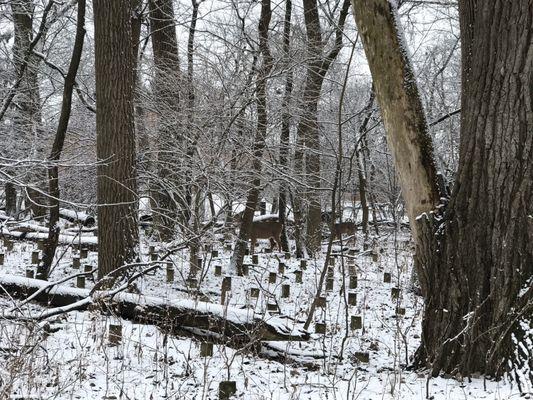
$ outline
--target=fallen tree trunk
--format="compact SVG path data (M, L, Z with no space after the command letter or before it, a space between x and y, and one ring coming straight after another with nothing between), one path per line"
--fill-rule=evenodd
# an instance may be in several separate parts
M30 230L28 226L18 229L13 227L13 230L0 232L0 237L14 239L31 241L36 242L47 239L48 235L46 232L40 231L40 229L34 230ZM91 251L97 251L98 246L97 241L97 237L92 235L90 236L82 236L80 240L79 235L61 234L59 236L59 243L62 245L81 245L81 247L86 248Z
M169 300L151 296L122 292L114 294L111 299L105 299L107 292L98 292L91 294L90 289L81 289L64 286L55 286L38 294L33 300L48 306L63 307L64 312L76 310L85 310L92 306L99 305L104 298L104 306L112 307L121 318L138 322L152 324L166 331L177 332L183 330L208 331L225 342L242 346L262 340L274 341L291 340L296 341L309 339L309 334L301 328L287 326L286 320L278 316L274 317L262 317L247 309L241 309L210 303L186 299L176 300ZM24 299L50 284L44 281L5 274L0 274L0 294L8 295L15 299ZM39 315L35 315L34 319L42 319Z
M86 227L92 227L96 225L96 220L94 216L89 215L85 212L72 210L63 208L62 207L59 211L60 217L74 223L80 224Z

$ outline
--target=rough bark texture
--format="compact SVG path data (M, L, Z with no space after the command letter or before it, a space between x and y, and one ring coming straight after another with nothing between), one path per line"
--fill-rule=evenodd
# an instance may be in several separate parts
M465 376L478 372L498 377L509 371L522 383L529 385L532 378L532 350L533 288L531 284L533 273L533 133L533 9L531 1L490 1L460 0L461 32L463 55L462 113L459 170L449 204L431 213L425 213L416 223L414 217L436 205L437 197L430 142L424 133L423 109L413 98L416 88L406 57L396 34L395 12L387 0L353 0L357 24L362 35L391 147L393 152L417 247L416 265L425 301L422 342L415 358L415 366L431 368L434 375L443 372ZM414 108L404 110L410 103Z
M293 82L293 68L289 65L290 61L290 44L291 26L292 4L292 0L286 0L285 17L283 35L283 55L287 68L283 103L282 124L280 138L280 146L279 163L282 170L288 167L288 159L290 135L290 125L291 121L290 106L292 94ZM287 182L281 181L279 189L279 197L278 201L279 211L279 221L283 224L281 238L283 252L289 252L290 250L286 229L287 191Z
M328 53L324 54L325 44L322 37L318 8L316 0L304 0L304 17L307 35L308 59L306 80L303 95L303 112L298 127L298 137L302 140L305 147L305 166L307 189L306 197L307 203L306 227L307 245L309 251L315 252L320 250L322 221L321 216L321 202L319 189L321 185L320 168L320 133L318 121L318 103L323 82L331 64L337 56L342 47L342 38L344 25L350 4L350 0L344 0L342 6L336 26L336 34L334 46ZM295 198L297 204L299 199Z
M187 209L183 187L184 182L179 178L183 172L180 162L179 151L181 147L180 122L180 69L178 55L178 45L175 26L173 5L172 0L150 0L150 23L155 73L155 97L156 111L159 115L158 126L158 180L153 182L153 189L155 225L162 241L172 241L175 231L178 214L178 204L183 210Z
M64 83L63 95L61 111L56 134L49 159L52 164L48 169L49 193L50 197L49 220L49 228L48 239L45 244L42 261L37 268L37 277L41 279L47 279L55 254L58 243L60 231L59 223L60 213L59 167L57 163L60 159L63 148L71 113L72 103L72 96L76 80L77 73L82 54L85 32L85 12L86 0L78 0L77 23L76 34L74 46L70 64Z
M464 375L479 372L498 377L511 369L517 378L533 379L532 327L533 313L533 218L533 5L531 1L510 2L501 0L486 2L463 0L460 4L463 61L461 135L459 169L450 201L440 224L434 219L426 219L420 223L427 235L428 246L419 276L426 290L426 309L423 324L423 341L417 357L418 365L431 365L435 374L442 371Z
M411 65L398 26L396 11L388 0L352 0L355 12L356 21L372 74L376 96L380 107L387 136L387 142L392 151L397 171L400 177L401 187L413 233L413 237L417 246L421 243L417 238L415 219L421 214L433 210L439 203L439 197L431 139L428 133L425 115Z
M263 151L266 144L268 116L267 113L267 80L273 65L273 61L268 42L268 31L271 18L271 7L270 0L262 0L261 5L261 12L258 29L259 33L259 48L263 59L262 64L258 70L256 84L257 125L253 149L253 178L251 186L248 192L247 198L239 231L239 235L230 264L232 269L236 270L240 276L245 251L251 232L255 209L258 201L260 190L260 176L262 168L262 161ZM255 250L251 248L251 254Z
M99 164L97 169L98 233L99 250L98 254L99 278L110 273L122 265L134 259L136 246L138 239L136 189L136 172L133 98L134 78L134 68L131 24L132 8L130 0L115 0L111 2L103 0L93 0L95 35L95 65L97 108L97 156Z
M14 134L16 138L14 150L14 157L27 157L37 159L43 156L44 150L41 115L40 94L38 82L38 76L37 59L30 55L37 42L34 41L33 24L34 5L32 0L10 0L14 26L14 33L13 56L17 80L20 79L13 101L16 109L13 118ZM46 207L47 199L43 189L46 181L44 168L36 167L19 180L28 184L25 188L26 207L30 210L37 219L45 216L47 212ZM16 198L15 186L7 186L6 190L10 199ZM8 203L7 207L11 210L16 210L16 206ZM47 19L45 13L43 20Z

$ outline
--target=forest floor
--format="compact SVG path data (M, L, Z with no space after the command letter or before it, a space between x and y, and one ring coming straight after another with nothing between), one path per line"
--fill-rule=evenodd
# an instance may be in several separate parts
M237 399L507 399L521 398L518 389L508 382L495 382L478 377L463 382L449 377L432 378L425 372L408 371L405 367L420 341L420 322L423 306L421 298L410 292L411 249L407 232L396 233L390 228L376 240L380 255L363 252L358 237L355 254L337 258L330 271L333 275L333 288L325 293L327 306L317 309L309 341L264 342L260 351L214 344L212 356L201 357L199 339L169 334L153 326L126 321L94 311L65 313L42 322L0 319L0 398L13 399L218 399L219 381L236 380ZM289 328L302 328L315 292L325 256L307 262L301 283L297 283L295 271L300 270L300 259L285 259L284 253L263 253L267 241L262 241L258 250L259 264L250 267L249 276L232 276L232 289L228 296L229 306L243 309L268 320L267 303L276 302ZM169 299L198 299L198 293L187 288L188 254L184 249L169 258L176 270L174 283L166 283L166 267L137 281L137 286L143 294ZM215 242L218 255L205 254L199 290L203 293L204 299L220 305L221 280L228 274L230 253L222 243ZM0 274L24 276L36 244L18 241L11 252L7 252ZM51 281L72 274L72 249L60 248ZM118 345L109 345L106 334L109 324L122 323L122 339ZM34 315L47 309L35 304L22 306L21 315ZM4 311L19 303L5 295L0 298L0 309ZM143 259L148 260L148 245L154 245L143 238L141 249ZM96 265L97 253L90 252L82 264ZM362 329L351 329L352 316L361 316ZM356 303L352 306L341 292L356 293ZM350 290L350 272L357 274L357 287ZM282 284L290 286L290 297L282 298ZM325 334L315 333L316 323L325 323ZM251 297L251 287L259 289L259 297ZM269 283L270 272L276 272L276 283ZM390 296L393 288L399 288L399 298ZM391 273L391 283L384 282L384 273ZM222 267L221 277L214 274L217 265ZM291 359L283 363L278 361L281 354ZM285 271L279 272L279 262L285 264ZM66 282L66 286L74 286L76 282ZM366 354L369 362L360 361ZM251 255L245 261L251 265Z

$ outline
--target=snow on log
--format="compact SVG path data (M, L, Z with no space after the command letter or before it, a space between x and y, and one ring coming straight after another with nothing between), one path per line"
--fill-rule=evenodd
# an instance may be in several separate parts
M71 245L76 244L93 251L97 251L97 237L93 235L81 235L81 239L79 235L61 234L59 236L59 243L63 245ZM45 240L48 238L48 232L39 231L29 231L26 227L21 231L16 229L8 231L4 229L0 233L0 237L5 237L10 238L34 241Z
M308 332L296 325L291 321L280 316L257 315L253 310L228 307L211 303L186 299L171 300L138 294L120 292L113 296L112 304L122 318L144 323L152 324L170 332L188 331L192 329L208 331L222 337L226 341L237 344L245 344L255 342L259 340L278 341L285 340L307 340L309 336ZM97 300L105 297L106 292L97 292L91 296L89 289L83 289L73 288L61 285L45 291L36 296L35 301L54 307L64 307L66 312L71 310L70 306L75 303L82 305L76 309L82 310L86 309ZM50 283L44 281L5 274L0 274L0 291L3 295L8 294L14 298L24 299Z
M96 221L94 216L89 215L85 212L72 210L68 209L62 208L59 211L60 217L67 220L71 222L80 224L86 227L91 227L95 225Z

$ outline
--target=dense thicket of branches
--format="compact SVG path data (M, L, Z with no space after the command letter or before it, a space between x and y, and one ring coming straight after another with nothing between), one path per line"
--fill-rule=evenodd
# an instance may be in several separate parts
M319 258L330 216L362 222L366 250L384 221L398 229L409 217L417 249L417 269L426 307L422 344L416 358L417 365L464 375L479 371L499 376L513 367L526 368L532 354L517 355L515 343L524 340L531 317L532 242L532 176L531 53L532 9L529 1L400 1L396 16L394 2L386 0L282 1L94 0L83 15L85 1L70 2L13 0L0 3L0 142L0 174L2 218L10 221L45 216L50 239L39 273L45 279L53 263L61 226L57 224L60 207L97 214L100 278L138 257L139 214L148 237L170 248L189 248L190 282L201 279L202 255L222 233L235 244L232 265L239 274L253 226L255 210L283 223L282 244L286 253ZM438 207L439 212L416 223L418 215ZM339 194L330 195L335 182Z

